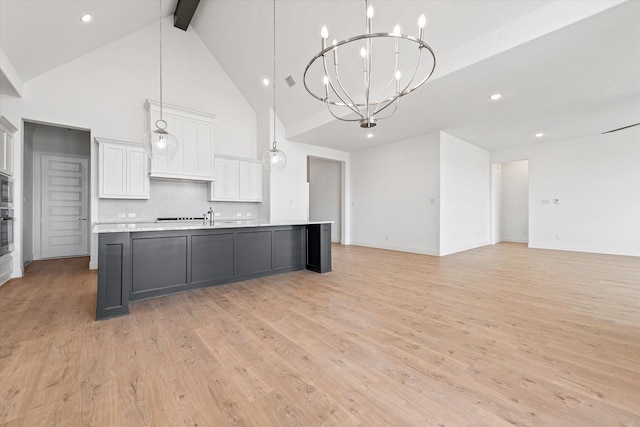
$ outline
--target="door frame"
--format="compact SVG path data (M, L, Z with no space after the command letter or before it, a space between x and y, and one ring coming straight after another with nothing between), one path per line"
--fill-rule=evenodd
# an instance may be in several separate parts
M92 218L91 201L91 157L79 155L61 155L60 153L41 151L33 151L33 171L34 175L33 180L34 187L33 196L33 222L32 226L33 248L33 260L42 260L42 247L41 243L42 237L42 197L41 193L42 187L42 156L47 155L60 157L86 159L88 164L87 179L87 198L85 202L87 210L87 219L86 223L87 231L87 253L91 253L91 223Z
M340 167L340 192L339 196L340 204L340 223L339 244L347 244L346 241L346 206L347 202L346 189L347 184L346 179L346 162L338 159L310 154L307 154L305 163L307 182L307 218L309 218L310 212L310 198L309 165L309 159L313 158L338 163Z

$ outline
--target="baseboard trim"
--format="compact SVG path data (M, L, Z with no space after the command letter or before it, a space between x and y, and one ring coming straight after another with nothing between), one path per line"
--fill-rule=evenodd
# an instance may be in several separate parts
M635 252L627 250L606 249L598 248L586 247L567 245L547 245L533 244L529 243L528 247L534 249L554 250L574 252L589 253L601 254L608 255L629 256L640 257L640 252Z
M383 245L371 243L364 242L360 242L352 241L350 245L360 246L373 248L378 249L390 250L402 252L415 253L432 256L440 256L439 252L436 250L400 246L390 245Z

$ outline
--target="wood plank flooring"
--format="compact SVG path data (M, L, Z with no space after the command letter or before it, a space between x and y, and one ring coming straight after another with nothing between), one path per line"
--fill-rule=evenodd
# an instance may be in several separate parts
M95 322L96 272L87 270L88 258L33 262L24 277L0 286L0 425L5 426L580 426L640 426L640 258L535 250L519 244L497 244L441 258L351 246L333 246L333 272L324 275L303 271L216 287L131 304L130 316Z

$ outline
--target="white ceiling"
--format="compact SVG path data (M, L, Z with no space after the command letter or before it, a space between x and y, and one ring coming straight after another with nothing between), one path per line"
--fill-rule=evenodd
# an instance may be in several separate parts
M374 31L389 31L399 22L404 33L415 34L419 13L426 13L429 23L424 37L437 54L438 64L434 78L413 94L403 98L397 115L378 124L369 140L357 124L332 121L324 105L310 96L302 84L302 74L308 61L320 50L319 29L326 23L331 38L343 39L364 32L364 1L277 0L277 33L278 115L287 129L287 137L298 141L352 151L440 129L487 149L558 140L600 132L640 121L640 2L600 1L500 1L476 0L465 1L371 0L375 8ZM159 3L149 0L0 0L0 46L24 82L157 21ZM262 78L271 77L273 68L272 45L272 2L268 0L201 0L189 31L196 31L256 111L264 111L272 102L272 89L262 86ZM178 0L163 0L164 16L171 15ZM89 26L80 22L80 14L91 12L95 18ZM291 74L298 84L289 89L282 79ZM504 95L498 103L490 102L487 97L497 91ZM531 135L539 131L547 134L538 141Z

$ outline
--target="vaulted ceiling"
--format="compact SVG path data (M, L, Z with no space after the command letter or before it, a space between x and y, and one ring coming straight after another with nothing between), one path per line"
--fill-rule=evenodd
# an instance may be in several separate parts
M305 65L320 49L320 27L327 24L331 38L342 39L364 33L364 1L278 0L276 12L278 116L286 127L288 139L350 151L441 129L479 146L490 149L552 141L592 134L640 122L640 1L429 1L371 0L375 8L374 31L389 32L399 23L405 33L417 33L417 17L424 12L430 20L424 37L436 54L438 63L434 77L416 92L402 99L398 112L372 130L372 139L356 124L333 120L323 104L308 95L301 81ZM0 0L0 48L23 83L63 64L157 21L158 2L146 0ZM197 33L255 110L263 113L272 103L272 88L263 86L262 79L273 73L273 4L267 0L201 0L189 30ZM178 0L163 0L165 16L172 14ZM90 26L81 24L79 15L89 12L95 17ZM282 80L290 74L298 84L290 88ZM502 93L502 99L494 103L487 98L494 93ZM546 135L535 139L537 131Z

